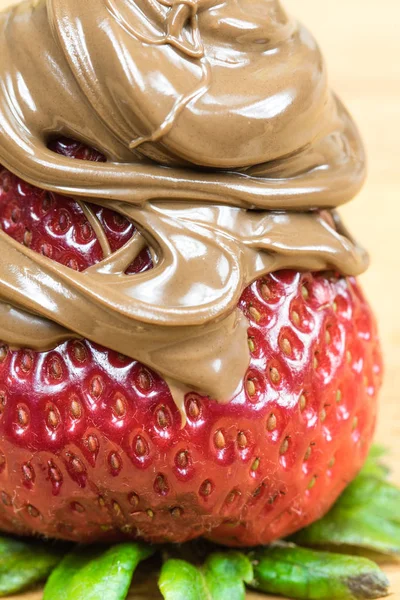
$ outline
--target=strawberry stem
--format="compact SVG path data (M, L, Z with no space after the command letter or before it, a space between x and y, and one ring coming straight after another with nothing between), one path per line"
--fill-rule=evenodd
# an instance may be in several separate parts
M234 551L216 552L209 555L201 568L180 559L169 559L163 565L159 581L159 588L165 600L244 600L246 595L244 582L249 583L253 580L253 570L249 558L243 553Z
M356 600L380 598L387 595L389 583L385 575L373 562L368 559L324 552L317 552L287 544L258 550L250 554L253 561L255 578L252 586L260 591L281 595L300 600Z
M134 571L139 563L149 557L153 552L150 546L139 543L123 543L106 549L100 546L86 547L79 547L65 557L51 575L45 587L43 600L97 600L102 597L111 600L124 600L128 592Z

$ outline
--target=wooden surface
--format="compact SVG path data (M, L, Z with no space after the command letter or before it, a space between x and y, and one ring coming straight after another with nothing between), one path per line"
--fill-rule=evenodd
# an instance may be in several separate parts
M395 479L400 483L400 298L395 297L400 291L400 153L398 140L400 133L400 38L398 32L400 17L400 4L397 0L303 0L286 0L286 7L307 24L317 37L324 51L330 70L331 84L344 100L354 115L363 133L368 150L370 166L368 182L360 196L342 211L350 228L371 252L373 263L367 274L363 276L363 282L371 302L378 316L386 363L386 379L381 398L381 413L376 440L390 446L392 452L390 460ZM400 598L400 567L387 567L392 583L392 598ZM130 595L130 600L152 600L158 597L156 593L138 589ZM14 597L14 600L41 600L41 592ZM9 4L12 0L0 0L0 8ZM249 594L249 600L255 600L261 596Z

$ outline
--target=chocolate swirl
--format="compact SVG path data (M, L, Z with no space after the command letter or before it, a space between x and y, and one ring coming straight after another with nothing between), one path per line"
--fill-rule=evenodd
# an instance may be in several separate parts
M176 391L192 388L225 402L238 391L249 361L245 317L235 308L245 286L263 274L283 268L314 270L334 269L346 275L357 275L366 268L368 259L343 228L333 208L355 196L364 178L364 153L356 128L342 104L328 89L324 64L319 50L309 32L289 18L276 0L84 0L41 0L22 3L0 15L0 162L21 178L44 189L104 205L134 221L139 233L123 248L80 274L30 250L0 232L0 326L8 343L42 350L72 336L85 337L142 361L162 374ZM59 156L47 148L50 138L69 136L103 152L107 163L88 163ZM147 242L153 248L153 270L137 275L125 275L126 268Z

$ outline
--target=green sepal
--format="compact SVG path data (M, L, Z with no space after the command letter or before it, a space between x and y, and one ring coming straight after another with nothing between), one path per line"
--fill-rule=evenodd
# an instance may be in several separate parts
M393 557L400 556L400 489L385 480L386 475L383 470L377 471L379 464L375 461L370 460L357 478L348 486L329 513L324 517L296 534L291 539L297 544L315 547L338 547L347 546L377 553Z
M253 579L253 571L251 563L247 556L240 552L230 551L226 552L216 552L209 555L203 565L199 568L181 559L170 559L165 562L162 568L159 580L159 588L165 600L245 600L246 595L244 582L250 583Z
M26 541L4 537L0 537L0 598L26 589L41 581L45 580L51 572L61 560L66 551L65 546L31 540Z
M362 469L361 473L365 476L371 476L382 480L386 480L390 474L390 470L385 464L381 462L381 459L389 453L386 448L382 446L378 445L374 445L371 449L368 457Z
M263 592L285 596L298 600L357 600L381 598L388 594L389 583L387 578L375 563L365 558L317 551L301 548L289 544L256 550L250 553L254 568L254 580L252 587Z
M64 558L48 579L44 592L43 600L124 600L128 593L133 574L139 562L149 557L154 552L150 546L139 543L122 543L111 547L107 549L101 546L79 547Z

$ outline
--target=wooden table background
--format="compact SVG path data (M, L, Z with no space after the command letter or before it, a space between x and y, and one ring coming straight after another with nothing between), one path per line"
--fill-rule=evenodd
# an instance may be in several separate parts
M309 26L317 37L324 51L330 70L331 83L353 113L363 133L369 156L369 179L363 191L356 200L342 210L348 224L353 232L372 253L372 266L362 279L373 307L378 315L386 362L386 379L381 398L381 413L376 440L391 447L390 461L395 479L400 483L400 299L395 296L400 293L400 159L399 140L400 132L400 3L396 0L301 0L286 0L287 8ZM400 599L400 568L392 566L386 569L391 577L393 597ZM136 589L130 596L130 600L152 600L159 597L156 592ZM40 591L13 598L15 600L40 600L42 595ZM12 0L0 0L0 8L12 3ZM249 594L249 600L255 600L261 596Z

